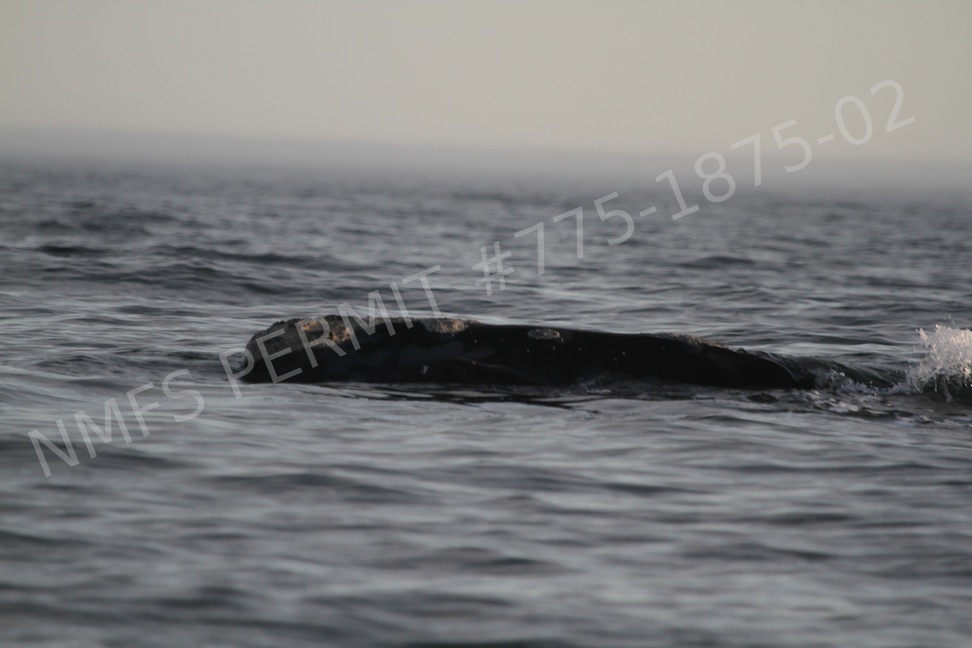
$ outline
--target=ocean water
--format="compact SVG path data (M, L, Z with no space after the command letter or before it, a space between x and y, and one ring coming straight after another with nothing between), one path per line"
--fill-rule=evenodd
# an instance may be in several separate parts
M673 221L680 207L666 185L409 175L40 162L4 162L0 177L0 640L3 646L759 646L958 647L972 644L972 229L972 202L960 194L877 190L743 191L717 204L690 190L684 199L701 210ZM836 361L894 386L877 388L836 371L806 391L750 391L688 386L581 385L561 390L461 386L240 384L231 378L248 338L278 319L376 307L375 291L390 313L434 314L627 332L676 331L810 361ZM477 265L502 252L505 274L490 260L490 282Z

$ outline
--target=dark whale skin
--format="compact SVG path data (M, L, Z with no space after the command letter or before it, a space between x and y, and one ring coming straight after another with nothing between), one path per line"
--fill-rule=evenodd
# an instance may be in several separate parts
M678 334L624 334L555 327L486 324L467 319L437 318L411 320L403 318L367 318L348 323L341 316L330 315L302 320L279 321L254 336L245 348L249 371L241 378L250 382L292 382L319 383L343 381L381 383L446 383L496 385L535 385L564 386L603 376L658 382L671 382L737 388L814 388L814 376L782 359L767 354L734 349L702 339Z

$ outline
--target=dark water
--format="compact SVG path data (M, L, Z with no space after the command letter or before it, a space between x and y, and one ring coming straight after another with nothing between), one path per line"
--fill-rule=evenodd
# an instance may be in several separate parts
M675 222L672 193L658 185L477 180L434 181L408 177L7 163L0 169L0 413L0 643L6 646L968 646L972 633L972 407L961 390L972 364L972 206L961 198L868 191L803 194L751 191L716 205L688 192L704 209ZM225 371L253 333L282 318L333 312L345 301L364 314L372 291L395 313L394 283L413 316L434 310L419 281L401 280L438 264L428 278L439 311L494 322L526 322L623 331L678 331L785 355L837 361L896 383L880 390L836 374L815 390L754 392L681 386L624 389L593 385L561 391L346 385L232 385ZM475 265L497 240L509 252L507 286L487 297ZM622 216L600 220L593 201L616 190L621 195L604 206L633 214L633 235L611 247L627 230ZM576 218L553 218L578 206L584 206L583 258L577 259ZM514 233L544 222L544 275L537 276L537 232ZM59 420L76 454L66 454Z

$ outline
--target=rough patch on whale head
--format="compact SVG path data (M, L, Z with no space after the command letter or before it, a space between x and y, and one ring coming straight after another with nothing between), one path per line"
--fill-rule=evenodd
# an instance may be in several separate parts
M336 343L341 343L350 339L350 335L351 331L345 323L342 317L334 315L328 315L308 319L297 322L305 336L308 342L313 342L321 338L326 334L329 341Z
M320 338L330 331L326 323L322 322L320 317L310 320L306 320L298 323L301 329L310 343Z
M447 334L454 334L465 330L472 321L453 318L435 318L421 320L420 323L426 330L432 333Z
M527 334L531 339L546 340L558 339L561 337L559 332L555 330L547 328L538 328L530 330Z

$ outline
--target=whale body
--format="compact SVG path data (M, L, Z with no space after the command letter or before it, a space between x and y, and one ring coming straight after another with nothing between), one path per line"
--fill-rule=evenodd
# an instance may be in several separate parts
M448 383L494 385L536 385L561 386L581 384L585 381L612 378L742 388L814 388L814 376L797 364L766 353L732 349L718 343L682 334L625 334L556 327L487 324L467 319L444 318L410 319L405 317L348 319L334 314L319 317L281 321L254 335L245 348L247 367L238 375L249 382L293 382L316 383L343 381L394 383Z

